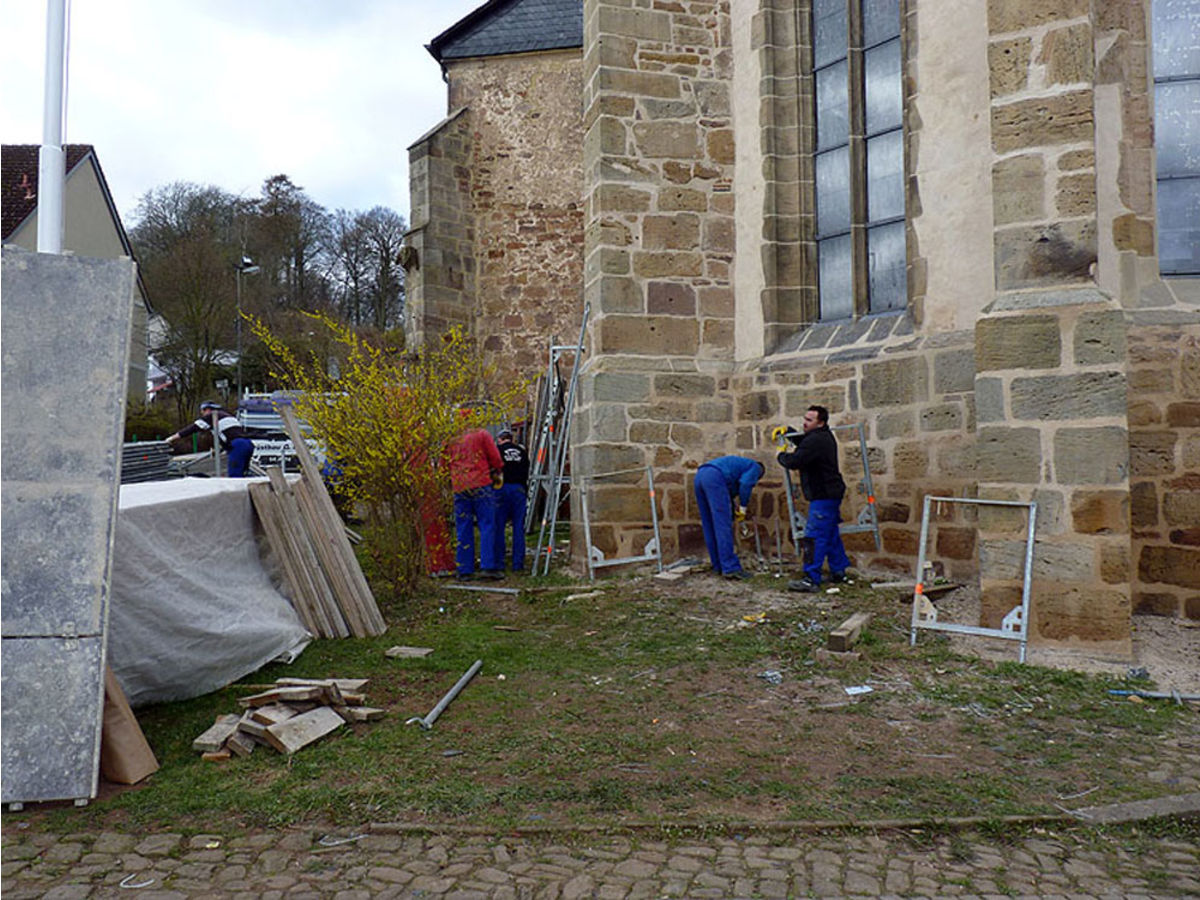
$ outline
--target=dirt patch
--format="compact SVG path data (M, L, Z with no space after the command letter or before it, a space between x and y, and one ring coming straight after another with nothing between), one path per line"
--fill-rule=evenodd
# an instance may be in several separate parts
M1026 659L1028 664L1099 674L1126 676L1131 672L1144 673L1154 684L1153 690L1200 696L1200 623L1158 616L1140 615L1132 619L1132 659L1118 659L1091 652L1085 648L1070 649L1029 646ZM967 624L978 624L980 607L978 588L967 586L955 590L936 601L940 619ZM1014 658L1015 642L964 635L951 635L951 643L958 651L997 661Z

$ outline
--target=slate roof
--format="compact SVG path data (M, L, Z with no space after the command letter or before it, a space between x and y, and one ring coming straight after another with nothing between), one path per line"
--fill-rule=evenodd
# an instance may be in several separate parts
M489 0L433 39L426 48L441 64L448 60L526 52L583 47L583 0Z
M3 145L0 149L0 240L7 240L36 208L39 166L39 145ZM76 144L64 145L68 175L89 154L94 153L92 145Z

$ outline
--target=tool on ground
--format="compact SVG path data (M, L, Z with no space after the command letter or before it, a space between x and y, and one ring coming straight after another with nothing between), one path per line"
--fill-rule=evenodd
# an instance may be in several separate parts
M1175 690L1168 692L1155 692L1136 690L1111 689L1107 692L1111 695L1136 697L1147 699L1173 699L1179 706L1184 701L1200 701L1200 694L1182 694Z
M406 721L406 725L417 723L425 730L430 730L437 719L448 705L461 691L480 669L482 665L482 659L475 661L467 671L451 689L425 717L411 717Z
M446 585L444 589L455 590L498 593L516 595L520 595L520 589L495 586L473 585L456 585Z

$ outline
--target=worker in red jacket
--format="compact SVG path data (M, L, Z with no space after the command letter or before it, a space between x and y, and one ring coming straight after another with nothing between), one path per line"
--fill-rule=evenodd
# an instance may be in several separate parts
M471 580L475 571L475 552L474 533L477 526L480 534L480 574L483 578L503 578L502 563L496 557L495 527L497 506L497 490L502 484L502 460L492 436L481 427L464 431L449 448L449 463L457 534L456 557L456 572L459 580Z

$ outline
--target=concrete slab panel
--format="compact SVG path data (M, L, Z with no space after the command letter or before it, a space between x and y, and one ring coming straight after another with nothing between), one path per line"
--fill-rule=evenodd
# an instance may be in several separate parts
M4 803L94 797L98 770L108 600L137 271L130 259L105 260L35 253L5 246L0 257L0 285L5 309L0 328L0 412L6 425L0 438L0 538L5 546L0 568L0 627L3 668L0 696Z

